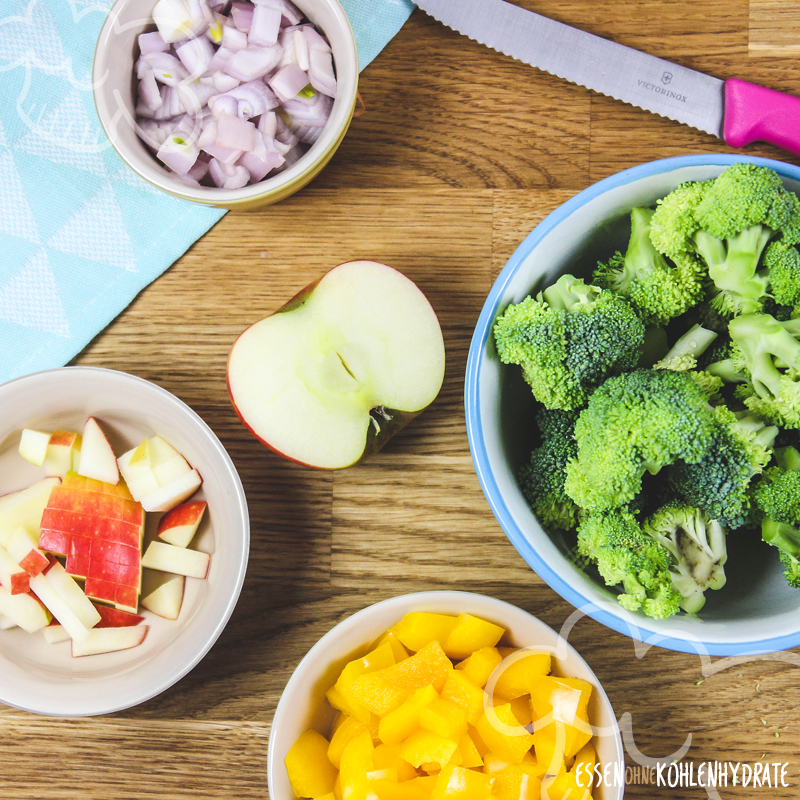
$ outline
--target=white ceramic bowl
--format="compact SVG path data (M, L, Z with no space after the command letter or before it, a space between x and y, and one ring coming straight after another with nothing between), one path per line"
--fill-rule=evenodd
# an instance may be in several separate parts
M134 64L138 54L137 36L147 30L156 30L150 17L157 0L116 0L101 30L96 47L92 73L94 100L101 124L112 145L128 166L151 184L172 195L196 202L224 208L245 210L278 202L302 188L323 169L343 140L352 118L356 103L358 80L358 59L355 38L348 19L338 0L293 0L300 10L325 34L332 48L337 78L337 94L328 123L319 138L297 162L285 171L258 183L233 190L190 186L164 167L138 137L134 125L137 86L134 77Z
M144 437L159 434L179 450L202 475L204 483L196 496L209 502L205 516L192 547L212 554L207 580L186 579L186 592L179 619L171 622L144 611L149 630L143 644L127 651L72 659L69 642L49 645L40 633L29 634L19 629L0 631L0 702L39 714L69 717L103 714L134 706L164 691L191 670L211 648L233 611L244 579L249 551L249 518L243 488L232 461L214 433L196 413L174 395L145 380L122 372L88 367L69 367L31 374L0 385L0 494L26 487L42 477L44 471L25 462L17 451L22 428L81 430L88 415L99 418L117 455L139 443ZM151 526L158 515L148 515Z
M618 632L671 649L704 655L740 655L781 650L800 645L800 593L786 585L776 551L745 531L732 532L728 541L727 585L722 590L706 592L707 602L698 618L680 614L662 622L623 610L610 590L576 567L567 556L571 542L562 535L547 535L529 508L515 477L518 469L530 454L534 433L531 427L532 395L516 369L500 364L493 342L492 324L505 307L552 283L559 275L569 272L588 277L596 263L627 247L630 209L638 205L650 206L682 182L714 177L735 161L748 161L777 169L789 189L800 192L800 168L782 162L728 155L699 155L666 159L641 165L604 179L575 196L544 219L521 244L498 277L486 301L473 337L467 363L465 397L468 435L476 471L492 510L516 549L543 580L569 602Z
M311 727L328 737L335 714L325 699L325 691L332 686L345 663L366 654L373 643L408 612L423 611L455 615L467 612L504 627L507 632L500 644L520 647L537 646L552 648L554 674L585 679L594 686L589 707L589 718L597 733L594 740L600 764L619 765L619 776L625 773L621 738L612 706L592 670L572 646L548 626L529 613L508 603L485 595L454 591L435 591L398 596L362 609L336 626L317 642L298 665L284 689L273 719L268 751L268 787L271 800L295 800L284 762L287 752L303 731ZM621 800L624 786L612 782L593 791L594 800Z

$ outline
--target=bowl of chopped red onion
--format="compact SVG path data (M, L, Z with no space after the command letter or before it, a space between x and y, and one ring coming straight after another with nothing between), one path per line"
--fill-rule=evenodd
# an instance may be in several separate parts
M235 209L253 208L280 201L302 188L322 170L341 143L352 119L357 97L358 61L355 39L349 22L338 0L222 0L116 0L101 31L96 48L93 69L94 98L100 122L114 149L128 166L149 183L170 194L207 205Z

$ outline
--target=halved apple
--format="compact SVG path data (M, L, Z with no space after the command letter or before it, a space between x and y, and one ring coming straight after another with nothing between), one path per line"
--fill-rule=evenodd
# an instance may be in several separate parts
M436 314L425 296L413 282L391 267L371 261L354 261L337 266L272 315L248 328L236 341L230 353L227 372L228 386L233 406L246 427L264 444L289 459L313 467L334 469L351 466L382 447L386 441L435 399L443 383L445 360L443 338Z
M113 485L118 484L120 475L115 455L103 431L95 418L89 416L84 427L77 471L79 475L94 479Z

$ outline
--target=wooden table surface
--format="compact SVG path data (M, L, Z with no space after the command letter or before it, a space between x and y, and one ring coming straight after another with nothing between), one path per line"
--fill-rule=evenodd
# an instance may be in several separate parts
M559 80L482 47L418 12L362 75L361 92L366 107L328 168L305 190L276 206L252 213L230 213L151 286L72 363L122 369L155 382L187 401L218 434L241 472L253 522L250 564L240 601L225 631L205 659L177 685L142 706L101 718L58 720L0 708L0 793L5 798L161 798L267 798L266 759L271 720L283 687L302 656L332 625L375 601L411 591L450 588L486 593L513 602L558 629L574 610L526 566L495 521L475 477L464 425L463 384L470 335L494 278L523 237L551 210L597 180L648 160L684 154L734 152L712 137ZM437 401L370 462L334 474L291 465L260 445L245 431L231 408L225 388L225 360L237 334L339 262L362 258L380 260L406 273L428 295L442 323L448 355L445 385ZM655 648L638 653L630 639L584 617L569 636L603 683L618 717L629 714L636 748L652 757L673 753L691 733L690 761L788 762L789 789L720 789L720 797L796 797L800 772L799 671L780 660L748 662L704 678L700 658ZM520 4L586 30L722 78L737 77L800 96L800 6L774 0L625 0L603 4L582 0L516 0ZM706 798L703 788L661 788L632 784L626 797ZM798 163L797 159L764 144L744 152Z

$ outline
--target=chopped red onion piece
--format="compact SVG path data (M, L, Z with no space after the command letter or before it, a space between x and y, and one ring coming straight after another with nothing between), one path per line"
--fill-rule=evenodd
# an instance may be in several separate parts
M197 160L199 150L196 144L183 131L178 130L167 138L158 150L156 155L162 162L177 174L182 176L189 172Z
M182 80L188 77L188 74L178 59L174 56L168 53L162 52L153 52L142 56L140 60L149 66L153 71L158 81L169 86L175 86Z
M211 98L209 102L209 108L216 119L223 113L234 116L238 116L238 99L226 94L220 94Z
M166 43L161 35L157 30L153 32L140 34L138 40L139 48L142 55L152 52L165 52L169 50L170 45Z
M292 3L287 0L252 0L257 5L264 6L281 11L284 25L296 25L301 22L303 16L301 11Z
M234 113L242 119L250 119L278 106L278 101L271 89L260 80L254 80L240 85L214 99L214 110L216 114L216 105L221 98L234 98L237 102L236 111L230 111L226 101L225 113Z
M214 21L214 15L207 1L208 0L185 0L190 16L194 24L202 30Z
M308 74L311 85L318 91L332 98L336 98L336 81L331 53L322 51L317 49L310 51L310 66Z
M214 86L218 92L223 93L231 90L240 84L239 80L230 76L223 72L215 72L212 79Z
M150 119L137 119L137 133L149 147L157 151L172 132L174 127L170 122L161 121L157 121Z
M300 142L307 144L312 144L316 142L323 128L322 126L299 125L293 128L293 131L298 138Z
M281 14L277 9L272 9L265 6L255 6L251 25L248 34L248 41L252 44L266 46L271 46L277 43L280 30Z
M262 180L271 171L282 165L284 161L283 154L276 149L274 141L268 137L260 136L257 146L253 151L244 153L238 163L246 167L250 175L251 181L256 182Z
M222 42L222 46L232 51L238 51L247 48L248 44L247 34L243 31L229 25L223 26Z
M208 0L209 7L213 10L211 11L220 12L228 4L228 0Z
M221 44L226 18L219 14L215 13L215 19L208 27L205 33L206 39L215 45Z
M277 66L281 58L282 50L279 46L268 47L250 47L233 54L224 70L228 74L245 82L254 80L264 76Z
M209 163L205 161L201 161L198 156L198 159L193 167L189 171L186 176L198 183L203 180L209 171Z
M255 7L251 3L238 0L234 0L231 9L231 16L237 29L246 33L250 31Z
M297 96L299 92L305 88L309 83L308 75L301 70L297 64L291 63L284 66L274 75L269 79L268 83L281 101L286 101Z
M278 168L277 172L282 172L288 169L298 162L305 153L299 145L294 147L286 153L284 163L281 167Z
M138 93L141 104L149 110L154 112L161 108L163 102L155 76L151 69L141 78L138 89Z
M320 50L328 53L332 52L329 43L320 35L312 25L305 25L301 27L305 36L310 50Z
M207 74L211 74L213 75L219 72L224 72L227 65L234 52L226 47L220 46L216 51L207 69Z
M152 12L153 19L164 41L168 43L176 42L194 35L198 35L204 31L206 26L206 20L193 16L185 0L158 0Z
M186 41L176 46L175 52L187 71L194 77L199 77L205 73L214 55L214 49L209 41L204 38L194 38Z
M277 131L276 129L275 139L279 142L289 147L290 149L294 147L299 143L299 139L295 135L289 126L283 120L279 114L276 123Z
M319 126L324 125L330 115L333 103L331 98L316 91L312 98L304 98L300 96L283 102L282 107L290 116L293 124L303 124L311 126Z
M175 87L183 107L188 114L195 115L199 114L206 105L211 97L216 95L216 89L212 86L202 84L198 81L184 81Z
M202 146L202 150L217 160L223 163L230 164L235 164L244 152L240 150L232 150L230 149L212 144Z
M244 167L239 165L231 167L215 158L209 162L209 174L213 182L218 188L231 189L241 188L247 185L251 179L248 170Z
M293 38L294 40L295 60L300 69L307 73L310 65L308 41L303 32L302 27L295 30Z
M260 116L257 127L261 133L268 137L273 138L275 137L277 129L278 116L276 112L272 111L267 111Z
M215 143L219 146L235 150L250 151L255 148L260 136L256 127L253 123L228 114L222 113L217 118L217 135Z
M217 129L217 120L213 118L207 121L206 121L197 139L197 143L200 148L204 150L207 145L214 145L216 141Z

